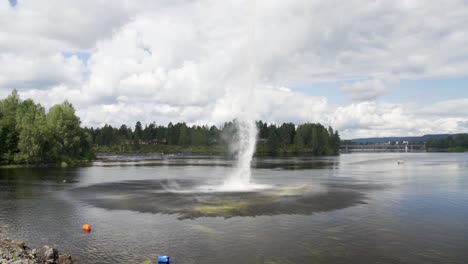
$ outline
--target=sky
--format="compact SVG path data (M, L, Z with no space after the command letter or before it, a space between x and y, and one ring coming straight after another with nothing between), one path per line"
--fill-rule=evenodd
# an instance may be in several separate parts
M431 1L397 0L392 1L278 0L99 0L0 0L0 97L5 97L15 88L23 98L31 98L47 107L67 100L73 104L84 126L120 125L124 123L133 126L137 120L147 124L154 122L165 125L169 122L185 122L189 124L221 124L247 112L253 118L277 124L315 122L333 126L344 139L381 136L412 136L428 134L468 132L468 0Z

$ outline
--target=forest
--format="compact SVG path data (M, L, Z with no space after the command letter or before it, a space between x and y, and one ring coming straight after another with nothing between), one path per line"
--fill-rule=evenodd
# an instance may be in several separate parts
M457 135L452 135L442 138L437 138L431 139L426 142L426 147L428 151L430 151L463 152L468 151L468 134L455 134Z
M30 99L22 100L15 89L9 96L0 101L0 164L41 164L66 163L84 160L90 160L94 158L94 153L141 153L158 152L169 153L186 152L190 153L217 154L229 152L229 144L236 140L237 130L236 120L224 123L222 126L208 125L201 126L197 125L189 126L185 123L170 123L166 126L153 123L143 125L139 120L133 128L123 124L118 128L106 124L101 127L94 128L82 127L80 119L76 114L73 105L67 101L53 106L47 112L43 106ZM337 155L340 147L340 138L338 132L317 123L309 123L297 125L288 122L281 125L269 124L257 120L258 136L256 154L299 154L322 155Z
M91 143L90 136L84 129L80 127L80 119L76 116L74 107L68 101L52 106L46 114L45 107L35 103L32 99L21 100L15 89L8 97L0 101L0 164L47 164L60 162L63 164L70 162L81 160L87 160L94 157L91 151Z
M132 152L193 152L220 153L228 151L229 144L236 141L237 129L236 120L222 124L219 128L215 125L207 126L189 126L185 123L170 123L166 126L153 123L143 126L141 122L136 122L133 129L124 124L117 128L107 124L99 128L85 128L86 132L91 135L93 145L96 152L109 153L121 152L125 153ZM256 154L301 154L324 155L338 155L340 144L339 134L330 127L326 128L320 124L309 123L298 125L291 123L283 123L282 125L268 124L257 120L258 136Z

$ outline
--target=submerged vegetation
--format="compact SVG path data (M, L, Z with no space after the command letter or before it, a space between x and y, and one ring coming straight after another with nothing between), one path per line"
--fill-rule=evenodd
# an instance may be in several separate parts
M216 191L200 191L199 187L206 182L195 180L182 180L172 179L165 180L126 181L124 184L113 182L75 188L71 191L71 196L95 207L113 210L127 210L145 213L156 213L176 215L178 219L194 219L202 217L221 217L228 218L242 216L257 216L291 214L308 215L313 213L340 209L365 203L366 191L375 190L386 187L382 185L364 184L353 185L341 184L330 184L315 186L303 184L277 185L268 186L267 188L247 191L225 191L216 188L220 185L215 184L210 186ZM199 226L195 226L199 231L208 232L213 231ZM93 195L97 193L101 194L99 196Z
M237 121L228 122L219 128L215 126L189 126L185 123L170 123L166 126L151 124L143 126L141 122L136 122L134 129L122 124L118 129L107 124L99 128L80 128L80 119L76 116L74 108L68 101L52 106L47 113L45 108L31 99L21 100L15 89L8 97L0 101L0 165L22 164L26 165L55 164L65 167L69 164L84 160L88 160L94 157L93 153L152 153L156 152L175 153L223 154L228 152L230 143L237 140ZM283 123L282 125L268 124L258 120L257 124L258 132L257 155L268 154L301 154L324 155L338 155L340 140L338 133L330 127L326 128L320 124L309 123L298 125L291 123Z
M80 119L76 116L74 107L66 100L64 103L55 105L46 113L45 108L30 99L25 100L21 100L15 89L8 97L0 101L0 164L58 164L65 166L69 163L92 158L90 137L80 126Z

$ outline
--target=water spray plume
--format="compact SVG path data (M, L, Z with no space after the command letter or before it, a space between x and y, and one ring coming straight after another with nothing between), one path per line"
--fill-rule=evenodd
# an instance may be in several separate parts
M248 81L246 87L241 87L238 91L239 93L243 93L242 98L239 102L241 109L240 113L235 123L237 126L238 140L235 147L237 151L237 162L233 173L226 180L222 189L237 190L248 190L257 187L251 183L251 163L255 151L257 136L257 128L253 110L256 81L256 63L255 40L255 27L256 5L256 1L251 1L251 7L249 28L248 49L246 60L249 66Z
M237 161L234 171L225 182L224 186L227 189L240 190L252 188L250 179L251 177L251 163L253 155L255 151L257 131L255 121L245 120L241 120L236 122L238 127L238 142L235 144L238 144Z

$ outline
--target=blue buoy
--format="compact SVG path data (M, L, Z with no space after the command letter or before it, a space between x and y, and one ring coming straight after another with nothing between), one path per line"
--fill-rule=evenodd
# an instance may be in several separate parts
M158 264L170 264L170 257L168 256L158 256Z

